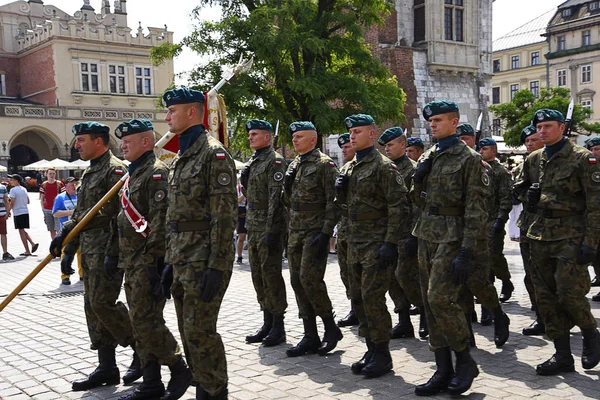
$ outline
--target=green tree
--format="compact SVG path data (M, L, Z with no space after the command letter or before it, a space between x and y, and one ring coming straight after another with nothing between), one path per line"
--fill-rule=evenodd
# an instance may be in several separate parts
M490 111L494 112L495 116L501 120L502 127L506 130L504 136L505 142L508 146L517 147L521 144L520 137L522 129L529 125L533 119L535 111L544 108L555 109L562 112L566 116L569 104L571 100L570 90L565 88L545 88L540 91L539 98L536 99L533 93L528 90L522 90L517 92L511 102L498 105L491 106ZM590 117L592 113L591 109L575 104L572 118L573 124L572 131L583 134L597 133L600 132L600 123L589 123L585 120Z
M346 131L342 121L348 115L361 112L373 115L376 121L398 123L404 120L403 110L406 96L398 86L397 79L390 75L386 67L374 57L365 39L365 30L376 24L382 24L394 3L390 0L262 0L200 0L200 4L191 14L196 23L194 31L180 43L173 45L167 44L154 49L152 55L156 63L176 55L186 46L210 60L190 73L190 85L206 90L221 78L222 66L235 64L241 55L247 57L251 54L255 56L254 66L250 72L239 77L237 82L220 89L226 100L229 119L237 129L236 134L245 134L243 122L250 118L263 118L272 122L281 121L281 140L288 141L287 126L294 120L311 120L322 135ZM221 21L200 21L201 9L214 5L222 7ZM234 140L232 145L243 144L244 140Z

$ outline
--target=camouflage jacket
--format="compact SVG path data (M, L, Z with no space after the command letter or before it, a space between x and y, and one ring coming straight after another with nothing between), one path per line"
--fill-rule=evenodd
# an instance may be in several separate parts
M341 200L336 196L334 203L337 208L339 217L339 221L337 227L337 240L348 240L348 211L346 199ZM345 163L340 170L340 175L347 175L349 169L351 165L351 162Z
M515 188L513 188L512 191L513 196L512 197L522 203L523 207L516 224L520 229L526 231L533 221L534 214L528 211L527 210L528 206L526 196L519 198L516 192ZM515 182L517 182L519 178L522 173L524 162L515 167ZM539 178L536 173L534 177L532 174L532 182L539 182ZM535 171L531 171L530 174L535 173Z
M177 155L170 167L168 185L168 208L166 216L167 230L166 238L167 248L165 262L169 264L180 264L207 261L209 268L225 271L232 269L233 257L233 238L235 225L237 218L237 197L235 165L231 155L218 140L203 132L197 140L182 154Z
M410 191L412 184L412 176L416 167L417 163L409 157L405 155L393 161L398 168L398 170L404 179L405 185L408 191ZM410 216L408 220L410 221L410 229L412 232L412 229L416 223L420 210L418 206L413 202L410 196L407 196L409 204Z
M338 219L338 210L334 204L335 190L335 180L338 174L338 169L330 157L316 148L309 153L303 162L299 155L294 159L288 168L290 170L297 168L295 179L292 186L290 194L284 193L284 204L289 208L289 229L299 231L307 230L311 231L318 230L331 236Z
M250 170L248 180L248 187L242 190L247 199L246 227L248 230L261 231L272 233L280 233L285 231L285 210L281 201L281 197L283 178L286 171L286 163L282 156L276 153L272 148L263 152L256 157L251 159L249 165Z
M509 214L512 209L511 191L512 182L510 174L502 164L497 160L492 161L487 163L491 166L491 173L492 195L488 199L488 211L489 213L488 220L493 221L497 219L501 219L505 222L508 221Z
M482 159L480 155L463 143L460 142L442 152L438 152L436 147L432 147L421 156L420 162L428 157L433 159L431 170L427 177L425 186L414 184L411 193L413 199L417 198L422 200L423 208L413 232L418 238L435 243L461 242L462 247L475 248L478 240L487 235L486 224L488 218L487 199L491 194L490 185L490 178L486 171L486 164Z
M545 149L536 150L526 158L521 172L514 187L515 193L524 204L527 200L527 190L534 183L539 183L541 190L541 197L536 211L527 227L522 225L530 239L545 241L553 241L583 237L583 244L595 249L600 241L600 166L591 151L567 141L561 150L548 159Z
M127 172L127 166L109 150L84 171L78 191L78 201L71 218L64 225L65 229L71 230L101 199ZM84 254L101 254L113 256L118 256L118 238L115 233L116 217L119 211L119 198L115 195L107 202L82 230L74 241L78 241Z
M164 258L165 252L165 218L167 207L167 189L168 167L152 153L145 157L140 166L135 169L129 180L127 189L121 189L119 200L121 205L121 197L127 192L132 205L146 219L148 226L145 232L146 236L136 232L129 221L122 206L117 218L117 225L119 237L119 263L124 268L130 268L136 266L155 266L158 258Z

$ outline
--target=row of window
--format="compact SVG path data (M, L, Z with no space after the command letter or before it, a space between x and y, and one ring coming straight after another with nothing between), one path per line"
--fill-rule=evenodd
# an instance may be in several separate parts
M108 88L109 93L122 94L130 93L132 91L128 88L127 69L125 65L113 64L107 64L108 84ZM98 63L86 62L80 62L81 90L87 92L99 92L103 90L101 85L99 67ZM141 95L149 95L153 94L152 87L152 76L150 67L134 66L135 80L135 93Z
M465 22L465 13L464 0L444 0L444 39L450 41L464 42L465 40L464 28ZM425 0L414 0L414 32L415 42L425 41L425 14Z
M591 31L589 30L583 30L581 33L581 47L589 46L592 44L591 39ZM557 51L562 51L567 50L566 41L566 35L560 35L558 36L557 37Z
M535 66L540 64L540 51L534 51L530 53L530 62L529 66ZM521 67L520 59L520 55L512 55L511 58L511 69L517 69ZM501 72L501 59L493 59L493 72L496 73Z

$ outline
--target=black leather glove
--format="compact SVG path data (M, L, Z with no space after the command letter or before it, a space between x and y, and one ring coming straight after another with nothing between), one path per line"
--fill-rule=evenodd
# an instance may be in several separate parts
M378 265L380 270L384 270L390 267L395 268L398 260L398 254L397 245L389 242L384 242L380 248L376 258L380 261Z
M527 211L529 212L533 212L533 213L537 211L537 205L539 202L541 198L541 189L538 183L533 183L527 191L527 200L528 198Z
M326 258L329 250L329 242L330 236L322 232L321 232L312 241L310 246L316 248L315 256L319 259Z
M204 273L201 280L200 288L202 292L201 297L202 301L207 302L212 301L219 291L222 285L223 281L223 271L211 268L208 268Z
M290 192L297 173L297 165L292 168L288 168L288 169L285 174L283 182L283 186L286 193Z
M72 264L74 260L75 256L74 254L64 254L64 255L61 261L61 273L65 275L71 275L75 273L74 269L72 268Z
M240 175L240 184L246 189L247 189L248 181L249 177L250 167L247 165L241 170Z
M161 275L160 283L162 290L163 296L167 299L171 299L171 294L170 289L173 282L173 269L171 264L166 264L163 269Z
M431 158L427 158L420 161L413 175L413 181L418 184L421 184L427 175L431 170L433 159Z
M502 234L504 233L505 221L501 220L503 219L497 218L499 219L496 219L492 227L492 234L497 235Z
M118 257L114 256L112 256L106 255L104 259L104 263L105 271L109 274L115 274L118 270Z
M469 270L472 260L472 253L471 249L463 247L464 248L460 248L459 252L456 258L452 261L451 266L451 273L453 274L454 278L456 284L463 284L467 281L468 277Z
M280 248L281 242L279 236L273 233L266 233L265 236L265 243L268 249L269 253L276 253L280 251L281 247Z
M582 265L588 266L590 264L595 260L596 256L596 251L588 246L584 245L581 245L578 252L577 258L576 260L577 264Z
M344 197L347 195L347 191L349 182L349 176L345 174L341 174L337 176L335 183L335 192L337 197L340 198Z
M407 257L414 257L418 255L418 240L416 236L410 235L408 239L407 238L404 244L404 246L405 252Z
M151 293L153 300L158 301L164 297L162 292L161 279L157 266L148 266L144 268L147 274L151 288Z
M49 253L55 257L60 257L62 253L63 242L68 233L63 230L52 239L49 249Z

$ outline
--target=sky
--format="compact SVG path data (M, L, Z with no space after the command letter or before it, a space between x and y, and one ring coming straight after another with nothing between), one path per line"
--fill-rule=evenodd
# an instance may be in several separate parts
M555 9L567 0L496 0L493 5L493 40L497 39L532 20L548 11Z

